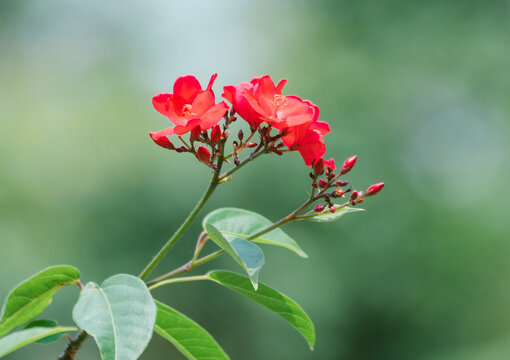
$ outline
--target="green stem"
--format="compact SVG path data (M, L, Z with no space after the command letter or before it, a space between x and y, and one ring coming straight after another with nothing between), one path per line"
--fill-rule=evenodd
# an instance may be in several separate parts
M267 152L267 148L265 148L256 153L254 153L249 156L238 165L238 166L234 167L227 171L218 178L220 182L225 179L244 166L258 157Z
M195 207L186 219L167 242L154 257L139 276L143 280L145 280L158 264L186 231L198 214L206 202L210 197L216 188L219 182L219 176L224 159L222 155L223 151L223 145L220 145L220 155L217 164L217 168L214 172L214 174L206 191Z
M198 281L207 280L210 278L206 275L200 275L200 276L180 277L182 278L171 279L159 282L147 287L149 290L153 290L161 286L170 284L174 283L185 282Z

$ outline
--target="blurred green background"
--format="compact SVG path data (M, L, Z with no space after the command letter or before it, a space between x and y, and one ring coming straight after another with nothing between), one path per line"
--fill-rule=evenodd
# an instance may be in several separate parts
M154 295L185 313L208 329L234 359L505 359L510 357L510 231L507 205L510 150L510 7L509 1L408 1L404 0L328 1L205 1L172 2L48 0L32 1L2 0L0 8L0 296L33 273L49 265L67 263L80 267L84 281L99 281L118 272L137 274L192 208L208 183L209 171L191 158L155 147L147 133L167 127L169 123L152 108L151 96L170 90L175 78L186 73L195 74L204 86L213 72L220 74L214 88L219 99L222 85L235 84L263 74L288 79L287 94L296 94L321 106L321 119L330 122L333 132L326 137L328 153L340 162L356 153L360 159L348 177L359 190L381 180L387 184L381 194L363 204L367 211L328 224L296 223L284 228L311 256L307 261L279 248L265 247L266 263L260 279L297 300L316 323L317 349L311 353L302 338L281 319L236 294L212 284L192 283L158 289ZM289 154L282 158L268 156L248 167L215 194L202 214L218 207L233 206L254 210L276 221L303 201L310 181L299 154ZM189 259L200 226L198 221L157 270L160 274ZM72 325L70 310L79 293L76 287L60 291L44 315ZM55 359L66 344L62 339L56 346L33 345L7 356L7 360ZM181 359L171 345L156 335L141 359ZM94 343L89 340L77 359L99 359ZM207 268L238 269L230 258L219 258Z

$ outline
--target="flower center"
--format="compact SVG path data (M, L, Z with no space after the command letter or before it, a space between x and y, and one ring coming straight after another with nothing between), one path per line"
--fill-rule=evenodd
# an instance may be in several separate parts
M286 106L287 105L287 101L286 97L282 95L277 94L275 95L274 96L274 103L277 110L278 110Z
M194 116L197 116L197 114L192 112L192 105L190 104L185 104L182 109L181 111L183 116L188 119Z

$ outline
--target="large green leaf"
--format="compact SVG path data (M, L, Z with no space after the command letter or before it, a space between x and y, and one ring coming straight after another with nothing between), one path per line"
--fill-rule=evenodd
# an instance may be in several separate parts
M328 210L324 212L314 216L308 216L305 220L317 222L329 222L334 221L346 214L353 212L366 211L361 208L348 207L344 207L339 209L332 213ZM306 215L311 215L318 214L313 211L309 211ZM337 206L339 205L334 205Z
M206 222L212 224L225 235L230 235L242 238L246 238L251 235L256 233L272 225L271 221L261 215L247 210L235 208L221 208L210 213L204 218L203 223L204 230ZM277 228L269 232L253 239L251 241L283 247L293 251L302 257L307 258L308 256L299 246L295 241L279 228Z
M314 326L311 320L301 307L291 299L277 291L262 283L259 283L258 291L254 291L248 278L238 274L226 271L212 271L207 274L211 280L232 290L256 302L274 312L284 319L301 333L308 343L311 350L313 350L315 339L315 333Z
M255 244L244 239L227 235L225 238L221 232L212 225L206 222L205 227L210 238L227 253L234 258L234 260L241 265L248 275L254 289L257 290L258 284L258 276L261 268L264 264L265 260L262 250Z
M103 360L135 360L140 356L148 344L151 338L156 317L156 306L149 291L143 281L133 275L119 274L111 277L104 281L100 287L94 283L88 283L82 291L80 297L73 310L73 318L78 326L93 336L98 344Z
M22 283L9 293L1 311L0 332L0 337L4 335L13 329L31 320L43 312L47 306L51 304L54 294L63 286L77 283L80 276L79 270L70 266L63 265L48 268L40 272Z
M0 339L0 358L16 350L29 344L56 334L61 334L70 331L74 331L78 329L71 327L54 327L50 328L44 327L35 327L14 332Z
M187 359L196 360L222 360L229 359L228 355L223 350L209 333L194 321L163 303L156 301L157 309L158 309L156 323L154 330L161 336L171 342Z

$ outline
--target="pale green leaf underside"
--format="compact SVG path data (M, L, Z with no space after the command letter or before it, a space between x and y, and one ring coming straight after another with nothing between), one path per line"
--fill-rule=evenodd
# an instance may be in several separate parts
M13 290L9 293L1 311L0 330L0 338L15 328L31 320L39 315L51 304L54 294L63 286L77 283L80 277L80 273L78 269L70 266L63 265L48 268L42 271L20 284Z
M172 343L187 359L194 360L229 360L228 356L209 333L194 321L170 307L156 300L157 310L158 308L155 330L158 334Z
M238 293L256 302L272 311L284 319L298 331L305 338L309 346L313 351L315 340L315 333L314 326L311 320L301 307L291 299L263 283L259 283L259 289L254 291L250 283L250 280L244 276L227 271L212 271L207 274L209 279Z
M205 224L209 223L213 225L225 235L231 235L236 237L245 238L266 228L274 224L270 220L256 213L247 210L235 208L220 208L208 214L204 219L202 224L205 230ZM307 258L308 256L300 247L297 243L284 232L278 228L253 239L250 241L283 247L295 252L302 257Z
M91 282L81 292L80 297L73 310L73 318L77 325L94 337L100 349L102 360L135 360L140 356L148 344L151 338L156 317L156 306L153 299L144 282L135 276L124 274L117 274L104 281L101 286Z
M364 209L360 208L349 207L345 207L337 210L333 213L327 211L318 215L305 218L305 220L317 222L329 222L334 221L346 214L354 212L365 211ZM315 212L311 211L306 214L307 215L311 215L316 214ZM334 205L337 206L339 205Z
M255 244L244 239L227 235L228 236L223 236L221 232L212 225L206 222L205 227L210 238L236 261L241 265L248 275L251 282L255 290L258 288L258 277L260 270L264 264L265 260L262 250Z
M48 337L57 334L59 334L71 331L76 331L77 329L73 327L55 327L51 328L41 327L35 327L14 332L0 339L0 358L16 350L29 344Z

